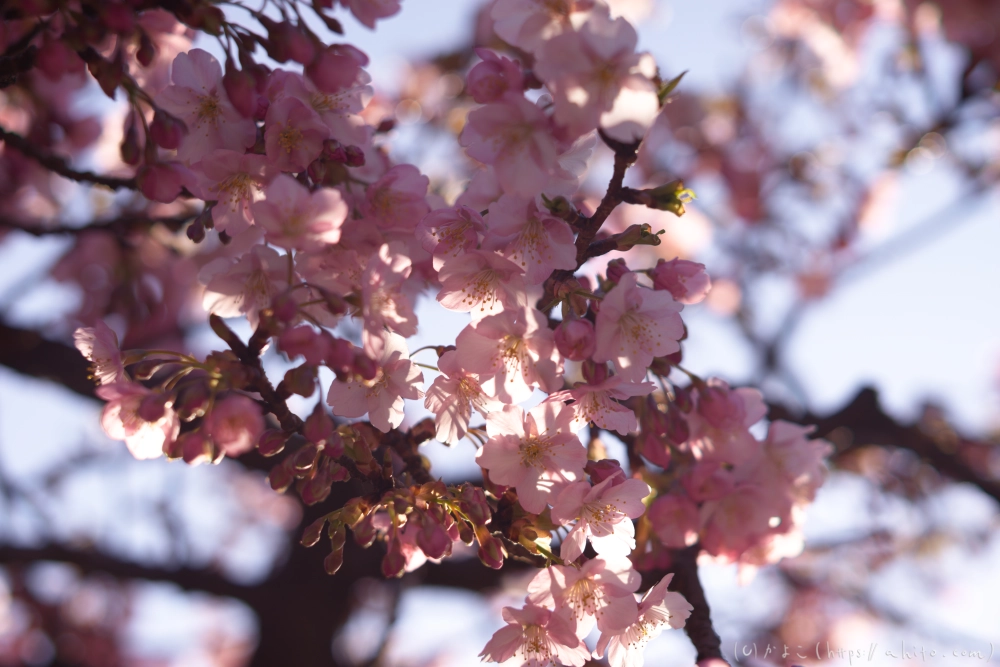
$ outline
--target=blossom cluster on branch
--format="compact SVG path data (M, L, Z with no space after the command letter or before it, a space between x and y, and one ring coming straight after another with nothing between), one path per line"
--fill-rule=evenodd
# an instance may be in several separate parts
M504 609L505 625L482 650L485 660L582 666L593 655L583 642L596 625L601 634L593 654L617 667L642 664L642 647L666 627L681 628L692 608L665 578L637 598L642 571L670 569L674 551L698 544L711 558L753 567L797 553L802 512L822 482L827 444L808 438L809 429L776 420L761 441L750 430L766 414L760 392L697 376L682 368L683 306L699 303L711 288L705 266L680 258L644 266L630 255L599 265L609 252L660 244L659 232L644 222L613 234L601 228L618 206L639 206L680 215L692 195L678 180L640 190L624 185L625 175L677 81L663 82L650 54L636 52L636 29L600 0L495 0L489 16L505 52L477 49L478 62L466 72L466 92L475 102L457 139L477 168L462 195L447 202L415 165L391 161L366 113L372 90L365 54L349 44L325 44L298 3L274 0L268 12L246 8L257 27L236 24L216 5L187 1L169 5L25 2L5 22L5 49L34 54L38 98L62 94L53 85L88 69L109 97L124 93L128 107L119 151L132 176L113 181L78 171L16 141L33 128L12 125L6 141L25 159L74 180L138 190L149 202L191 212L185 235L194 244L217 242L198 272L211 327L228 347L200 359L174 349L121 349L115 332L100 320L76 331L77 348L93 363L106 431L139 458L169 457L195 464L257 452L273 459L268 481L280 493L293 487L308 505L326 502L333 484L353 480L363 492L310 525L301 541L311 547L326 534L331 546L325 569L333 575L341 566L348 529L361 546L383 543L382 573L393 578L473 544L484 564L499 569L507 557L541 565L521 609ZM406 341L419 331L414 301L429 292L443 308L470 316L457 338L432 347L437 366L417 362ZM475 441L483 483L449 486L436 479L418 447L432 437L446 444ZM615 155L612 180L596 208L580 198L581 178L600 141ZM342 2L367 26L400 10L399 2ZM260 355L271 343L295 365L276 385L265 372ZM193 30L217 37L225 62L190 43ZM434 416L403 429L407 401L420 401ZM304 420L285 403L293 395L321 398ZM627 447L628 461L608 459L602 438L617 438ZM254 333L244 342L223 320L245 316ZM326 1L310 8L334 32L342 30ZM362 333L353 341L338 324L353 320ZM421 366L439 373L426 387ZM336 378L321 388L321 367ZM62 141L39 143L58 152Z

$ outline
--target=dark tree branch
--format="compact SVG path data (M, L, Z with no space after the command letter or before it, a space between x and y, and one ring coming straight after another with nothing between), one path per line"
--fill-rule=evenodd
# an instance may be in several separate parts
M188 222L197 216L199 212L193 212L167 217L154 217L141 213L126 213L114 219L95 221L85 226L76 227L50 223L46 221L22 221L6 219L0 219L0 228L20 231L38 237L57 235L76 235L92 231L107 231L117 235L122 235L136 231L145 231L157 224L161 224L173 232L177 232Z
M15 149L47 169L68 179L79 182L96 184L105 186L114 190L123 189L130 189L134 190L138 188L135 178L119 178L97 174L93 172L76 170L69 166L68 162L64 157L50 154L40 150L29 141L20 135L0 128L0 138L10 147Z
M681 594L692 605L693 609L685 625L684 629L697 651L696 662L713 658L724 660L721 650L721 641L712 624L709 606L698 575L697 558L701 547L697 544L687 548L672 551L672 569L674 577L669 588Z

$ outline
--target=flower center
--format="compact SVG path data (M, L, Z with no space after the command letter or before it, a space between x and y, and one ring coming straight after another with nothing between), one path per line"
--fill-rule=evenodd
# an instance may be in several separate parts
M521 465L525 467L540 467L542 460L547 454L551 444L546 440L535 438L530 438L521 443L519 452Z
M228 199L235 212L237 205L251 198L251 190L256 186L254 179L248 174L244 172L240 172L232 175L217 184L213 189L220 194L220 199L224 198Z
M206 121L210 123L215 123L221 114L218 97L214 94L200 97L198 101L197 116L200 121Z
M279 146L288 154L299 148L303 138L302 132L297 127L287 126L280 131L278 139Z

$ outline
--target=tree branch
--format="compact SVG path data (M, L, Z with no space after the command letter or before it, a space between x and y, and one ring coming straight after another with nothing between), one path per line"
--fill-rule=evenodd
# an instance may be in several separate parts
M197 211L168 217L153 217L140 213L126 213L114 219L95 221L85 226L77 227L62 225L51 225L45 221L33 221L25 222L7 219L0 219L0 228L20 231L38 237L57 235L76 235L91 231L107 231L119 235L135 231L144 231L157 224L161 224L171 231L177 232L188 222L198 216Z
M712 624L709 606L698 575L697 558L700 551L700 545L696 545L671 552L673 559L671 568L674 573L674 577L669 588L681 594L691 604L693 609L685 625L684 629L697 651L697 662L714 658L724 661L721 650L721 641Z
M118 178L97 174L93 172L76 170L70 167L67 160L63 157L46 153L41 151L25 138L17 134L0 127L0 140L4 141L6 145L17 150L49 170L73 181L103 185L114 190L123 189L130 189L134 190L138 188L136 178Z

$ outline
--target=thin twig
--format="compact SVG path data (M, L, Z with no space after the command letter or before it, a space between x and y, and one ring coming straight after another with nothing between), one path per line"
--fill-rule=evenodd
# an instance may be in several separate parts
M139 189L135 178L121 178L102 175L87 171L82 171L71 168L64 157L50 154L39 150L26 139L18 134L6 130L0 126L0 138L10 147L15 149L51 171L73 181L102 185L115 190L122 189Z

